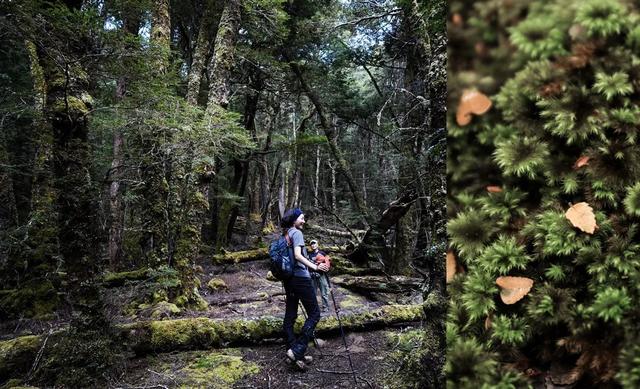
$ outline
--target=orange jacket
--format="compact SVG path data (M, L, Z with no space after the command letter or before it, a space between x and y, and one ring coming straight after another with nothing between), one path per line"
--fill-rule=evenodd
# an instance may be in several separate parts
M328 265L329 267L331 266L331 262L330 257L321 253L318 253L315 257L316 264L320 265L318 264L324 263Z

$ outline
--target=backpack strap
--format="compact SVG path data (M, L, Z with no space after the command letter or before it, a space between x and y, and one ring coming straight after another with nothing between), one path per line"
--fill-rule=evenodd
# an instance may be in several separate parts
M291 239L288 233L288 230L285 234L285 239L287 243L287 246L289 247L293 246L292 245Z

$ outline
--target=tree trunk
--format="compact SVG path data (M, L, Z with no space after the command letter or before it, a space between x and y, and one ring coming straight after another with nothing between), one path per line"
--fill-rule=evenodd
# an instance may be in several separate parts
M117 268L122 261L124 253L123 248L124 220L124 187L122 183L124 160L124 135L119 128L115 128L113 135L113 155L110 172L111 182L108 189L109 207L109 236L108 246L109 268L113 270ZM123 22L123 30L126 34L137 35L141 17L138 13L132 15L130 11L126 13ZM118 77L116 88L116 103L121 102L125 98L127 86L127 80L125 76Z
M159 75L164 75L167 73L169 65L170 46L171 38L171 28L169 12L169 0L156 0L153 9L152 16L151 37L151 41L156 49L158 50L156 64L157 65L156 69Z
M210 30L212 29L214 16L212 0L202 2L204 10L201 17L196 44L190 69L188 76L186 99L191 105L198 106L198 98L200 93L202 76L205 68L205 63L210 46Z
M91 171L91 150L89 142L88 115L91 109L91 99L87 92L89 80L79 62L73 57L84 53L67 53L63 56L55 52L38 52L47 88L45 113L53 131L53 168L57 192L56 205L58 213L58 239L60 250L67 274L67 287L68 295L74 315L73 326L83 332L94 331L107 326L102 300L94 279L100 268L101 262L97 237L96 222L97 218L94 192L87 172Z
M212 58L208 68L210 81L206 113L213 116L218 108L226 109L229 104L231 71L234 65L234 59L241 14L241 5L240 0L228 0L225 4L218 27L214 45L214 50Z
M331 210L333 213L337 213L337 197L336 176L336 169L334 164L328 161L328 165L330 169L331 175Z
M397 223L409 210L418 197L416 192L410 190L400 195L402 196L392 202L382 214L379 220L373 224L367 231L361 242L352 253L347 256L356 263L365 263L370 260L375 259L383 263L385 258L391 258L385 240L385 235L389 229Z
M314 207L319 209L319 198L320 176L320 169L321 165L320 154L320 145L316 145L315 156L315 164L314 187ZM319 131L316 127L316 135L319 135Z

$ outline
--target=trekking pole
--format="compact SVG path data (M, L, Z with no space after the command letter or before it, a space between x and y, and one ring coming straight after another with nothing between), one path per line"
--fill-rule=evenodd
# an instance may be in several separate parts
M332 285L328 276L329 275L325 273L331 296L334 305L334 309L339 325L344 346L347 352L349 362L351 370L353 374L354 382L357 386L357 377L354 370L350 353L347 344L345 336L344 331L339 313L339 309L334 296Z
M322 358L324 357L323 353L320 347L316 337L315 334L315 330L312 338L315 346L318 351L319 351ZM302 311L305 318L305 321L308 317L308 316L304 307L300 301L299 302L299 306L301 307L301 311Z

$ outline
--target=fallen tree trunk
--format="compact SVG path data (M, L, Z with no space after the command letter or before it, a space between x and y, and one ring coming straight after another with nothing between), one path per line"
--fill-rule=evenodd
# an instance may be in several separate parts
M286 294L283 292L278 292L270 294L266 292L262 292L260 295L252 297L245 297L247 296L239 297L235 296L210 302L209 303L210 306L221 306L231 304L239 304L255 302L269 300L275 297L279 296L283 296Z
M120 338L138 355L144 355L151 352L167 352L177 350L191 350L261 343L280 338L282 329L282 319L270 316L256 319L231 319L217 320L204 317L131 323L116 326L120 331ZM373 310L341 316L343 328L347 330L358 331L374 330L382 327L420 321L424 318L423 305L387 305ZM24 375L32 365L44 341L45 336L30 335L0 342L0 382L10 378L16 378ZM335 317L322 318L316 329L317 333L326 335L339 333L339 324ZM303 325L303 317L296 322L296 331ZM50 335L54 337L64 336L64 330Z
M225 264L246 262L260 260L265 260L269 257L268 248L260 248L251 250L232 252L228 252L221 254L213 255L213 264ZM322 249L328 254L335 253L345 253L347 249L341 246L330 246Z
M411 206L418 198L417 192L410 190L404 193L397 199L389 204L387 208L382 214L378 221L372 224L365 234L362 240L353 252L348 255L349 259L358 264L366 263L374 258L383 263L383 258L391 258L390 253L385 241L385 235L389 229L397 223L409 210Z
M325 235L332 236L349 238L353 238L354 234L358 237L365 234L367 230L353 230L353 235L351 232L325 228L321 226L313 225L308 225L304 227L311 231L316 231Z
M391 293L402 293L411 290L419 289L421 285L422 279L403 276L393 276L389 277L381 276L359 276L357 277L344 276L332 278L333 283L341 286L347 289L357 292L372 293L370 292Z
M151 352L165 352L177 350L205 349L215 347L226 347L232 345L242 345L262 343L269 339L280 338L282 329L282 319L274 317L264 317L252 320L246 319L216 320L207 318L194 318L136 323L123 326L123 335L125 340L137 354L141 355ZM345 330L369 330L396 324L415 322L422 320L424 314L422 305L388 305L376 309L354 314L341 316L342 324ZM316 333L323 334L330 334L339 332L339 324L335 317L322 318L316 328ZM299 317L296 326L298 331L302 325L303 318Z

